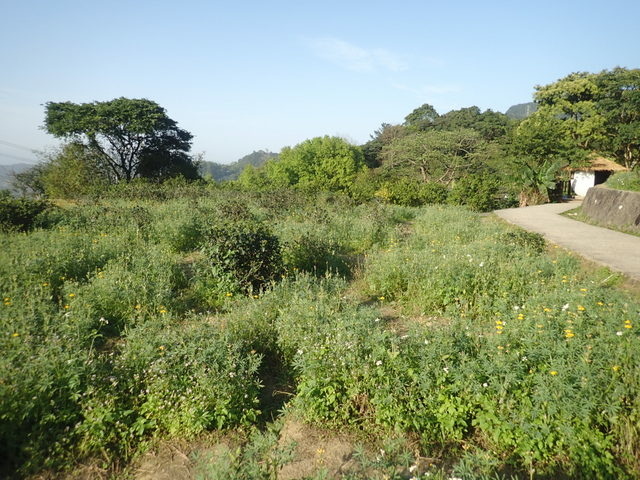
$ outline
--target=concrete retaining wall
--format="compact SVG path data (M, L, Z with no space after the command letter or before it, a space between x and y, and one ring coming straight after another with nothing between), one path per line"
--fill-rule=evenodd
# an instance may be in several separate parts
M589 189L583 201L582 208L583 214L595 221L605 226L613 226L634 231L640 232L640 192L634 192L611 189L602 186L598 186Z

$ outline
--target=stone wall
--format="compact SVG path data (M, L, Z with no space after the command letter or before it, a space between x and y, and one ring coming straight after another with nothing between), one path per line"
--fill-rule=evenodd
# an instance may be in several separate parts
M589 189L583 201L582 208L583 214L598 223L604 226L611 226L621 228L640 233L640 192L623 191L607 188L603 186L598 186Z

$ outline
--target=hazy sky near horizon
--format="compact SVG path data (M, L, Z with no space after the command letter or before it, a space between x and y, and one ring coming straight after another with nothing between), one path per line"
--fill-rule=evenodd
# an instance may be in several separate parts
M180 126L195 135L192 152L204 152L206 160L227 163L259 149L276 151L315 136L340 135L360 145L383 123L401 123L407 114L425 102L434 105L440 113L472 105L504 112L510 105L531 101L535 85L547 84L576 71L596 72L617 67L640 68L640 37L637 26L640 15L640 0L449 1L278 1L149 1L1 0L0 19L0 165L37 160L32 151L53 148L61 142L41 130L46 102L70 101L78 103L109 100L117 97L146 98L157 101Z

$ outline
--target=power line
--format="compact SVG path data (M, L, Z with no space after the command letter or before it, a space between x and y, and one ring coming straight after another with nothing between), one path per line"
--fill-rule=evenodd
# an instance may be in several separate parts
M34 163L34 159L31 159L6 153L0 152L0 156L8 158L15 160L18 160L30 163Z
M36 149L10 142L4 140L0 140L0 144L1 144L18 149L24 150L27 151L34 153L40 152Z

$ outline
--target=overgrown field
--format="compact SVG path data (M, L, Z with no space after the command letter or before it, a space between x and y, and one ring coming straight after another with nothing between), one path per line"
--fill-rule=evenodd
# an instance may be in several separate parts
M548 249L539 236L512 229L491 218L453 207L404 208L378 204L356 205L338 196L307 197L293 192L254 194L232 190L215 189L166 199L105 199L97 203L47 210L38 217L36 229L28 233L1 234L0 281L3 302L0 309L0 477L13 477L72 468L80 461L98 458L107 465L129 460L157 438L192 438L209 431L266 426L285 408L312 423L366 433L371 439L404 436L416 440L420 455L436 459L431 470L390 469L392 478L458 475L465 478L515 476L634 478L640 476L640 351L638 340L640 302L613 285L616 277L603 270L583 271L578 259L557 249ZM230 478L248 478L247 459L219 467ZM253 478L270 478L264 463L258 462ZM279 398L265 392L286 387L290 393ZM371 467L351 476L362 479L373 474ZM393 462L410 464L414 459L400 454Z

